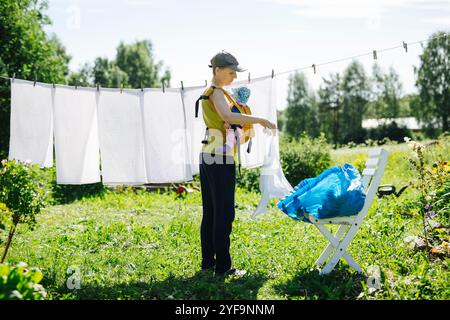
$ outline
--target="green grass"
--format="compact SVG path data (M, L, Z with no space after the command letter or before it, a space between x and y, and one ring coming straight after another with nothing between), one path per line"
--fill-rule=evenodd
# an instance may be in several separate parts
M37 218L39 225L32 231L20 226L8 256L8 263L24 261L29 265L41 268L44 274L43 284L52 299L450 299L449 258L429 260L426 253L409 248L403 238L421 233L421 220L414 213L415 191L409 187L400 198L386 198L375 200L360 230L348 250L365 271L371 266L378 266L381 270L382 288L369 294L365 276L356 274L342 259L330 276L320 276L313 264L327 243L314 226L292 220L276 208L274 200L266 214L256 220L249 219L261 196L237 188L236 199L236 218L233 226L231 251L234 266L248 270L246 277L238 279L231 278L221 281L200 273L200 249L201 193L193 192L184 200L176 199L173 192L162 193L141 191L108 192L102 197L85 198L69 204L47 207ZM390 152L389 163L382 183L407 184L413 175L404 158L408 151L405 145L387 146ZM333 165L365 158L366 149L340 149L332 153ZM82 289L72 290L67 288L67 269L72 266L80 269Z

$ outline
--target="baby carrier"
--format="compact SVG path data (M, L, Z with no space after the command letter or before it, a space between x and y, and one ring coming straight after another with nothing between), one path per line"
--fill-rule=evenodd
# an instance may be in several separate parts
M240 140L236 135L236 129L238 128L242 129L244 143L248 142L247 153L251 152L252 141L252 137L254 137L254 133L253 124L248 124L242 125L232 124L231 127L234 131L236 140L238 155L238 168L240 176L241 174ZM219 88L218 89L222 90L224 94L227 99L233 106L231 112L251 115L251 111L249 107L241 105L235 101L225 89ZM217 87L211 85L197 100L195 106L195 117L198 118L199 104L201 100L205 100L209 101L210 96ZM204 144L208 144L209 129L207 126L205 134L204 140L200 141Z

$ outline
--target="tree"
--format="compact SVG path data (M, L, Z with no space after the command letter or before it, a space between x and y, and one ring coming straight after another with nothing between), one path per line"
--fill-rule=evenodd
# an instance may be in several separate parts
M128 82L130 86L135 88L144 87L161 87L163 80L166 87L170 87L170 71L166 69L162 75L159 74L162 72L163 63L160 61L156 64L153 55L153 50L151 42L147 39L142 41L138 41L133 44L127 45L121 42L117 49L117 53L115 63L118 67L128 75Z
M69 85L75 85L94 86L98 84L102 87L117 88L123 87L128 88L153 87L161 87L163 80L165 87L170 87L170 72L167 68L161 75L163 64L161 61L156 64L154 60L151 43L148 39L131 44L124 44L122 41L117 48L116 58L112 61L105 57L97 57L93 64L85 63L79 71L72 73L68 78Z
M339 73L334 74L330 74L329 79L323 78L324 84L320 87L318 92L319 98L319 115L320 131L323 132L328 139L332 136L336 148L339 141L341 140L339 134L339 123L342 111L341 104L342 106L342 97L341 82Z
M0 72L4 75L12 76L15 72L16 77L26 79L52 83L63 82L69 70L68 65L70 56L65 53L65 49L55 35L47 36L42 26L51 24L50 19L43 13L47 8L47 1L31 0L1 0L0 5ZM9 149L10 121L10 90L9 81L0 78L0 158L5 158Z
M417 78L416 85L419 91L420 104L413 104L414 112L418 119L431 126L436 122L441 127L443 131L449 131L450 95L450 65L449 61L450 53L450 46L449 33L443 32L435 32L430 38L423 52L420 56L420 66L414 68Z
M306 78L303 73L296 73L290 76L289 81L288 96L287 100L288 104L286 110L286 119L284 126L287 134L293 137L300 137L303 132L305 132L309 135L316 137L319 135L319 132L317 116L317 104L314 95L310 92Z
M400 111L400 102L402 91L402 85L399 80L399 76L392 67L389 69L389 73L385 74L377 64L374 64L372 70L372 77L373 89L372 87L373 100L371 104L373 116L376 118L395 118L399 117Z
M78 72L71 72L69 75L67 79L67 83L70 85L75 86L83 86L87 87L90 86L94 86L93 72L93 68L92 67L89 63L85 63Z
M365 73L363 66L357 61L353 61L347 68L344 73L341 86L342 94L342 116L339 120L340 135L344 142L360 142L364 141L365 135L362 125L363 114L365 114L370 95L370 88L369 81Z
M277 110L277 127L280 131L284 131L284 125L286 121L285 110Z
M127 87L129 86L128 80L129 78L128 74L119 68L114 61L110 61L106 58L102 58L98 57L100 58L96 58L92 72L95 84L99 84L103 87L118 88L122 86Z

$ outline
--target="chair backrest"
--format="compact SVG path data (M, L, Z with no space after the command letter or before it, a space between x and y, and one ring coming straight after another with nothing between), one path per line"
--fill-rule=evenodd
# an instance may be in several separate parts
M382 148L373 148L368 151L368 159L366 162L365 167L362 174L362 182L366 191L366 198L365 203L363 208L358 215L359 223L364 218L367 213L370 206L376 194L377 190L382 178L387 164L388 154L387 150Z

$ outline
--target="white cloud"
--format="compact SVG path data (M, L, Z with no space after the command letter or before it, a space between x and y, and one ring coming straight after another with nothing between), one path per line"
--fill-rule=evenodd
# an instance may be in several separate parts
M423 19L420 21L427 23L428 23L440 26L450 26L450 16L443 16L441 17L436 17Z
M367 19L378 19L384 13L391 10L396 10L408 8L424 9L428 8L435 9L449 10L450 6L450 0L432 1L402 0L339 0L341 1L332 0L263 0L275 3L294 6L296 8L294 12L299 15L308 17L321 18L334 18L339 19L344 18Z

